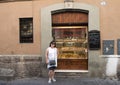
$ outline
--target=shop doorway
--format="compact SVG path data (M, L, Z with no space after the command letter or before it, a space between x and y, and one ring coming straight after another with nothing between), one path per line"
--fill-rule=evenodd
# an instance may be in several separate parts
M88 12L87 10L73 9L64 9L60 10L52 11L52 36L53 38L56 42L56 47L57 47L59 52L58 59L58 65L57 70L88 70Z

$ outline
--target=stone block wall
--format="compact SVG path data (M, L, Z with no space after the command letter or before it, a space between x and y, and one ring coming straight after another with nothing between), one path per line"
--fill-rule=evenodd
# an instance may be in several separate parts
M42 56L38 55L0 55L0 79L12 79L23 78L40 77L48 77L48 72L47 67L45 63L45 62L42 61ZM56 72L56 77L87 77L92 78L96 77L101 78L105 78L107 76L112 77L111 76L109 76L112 74L113 76L113 77L117 75L116 73L119 72L120 74L120 65L119 61L120 61L119 57L116 57L112 55L112 57L108 56L109 57L101 56L100 56L99 52L92 52L92 50L89 54L88 65L89 69L88 67L88 72ZM111 67L112 71L110 70L109 66L111 66L111 63L108 62L111 57L112 59L112 65L117 62L113 62L117 59L115 58L118 58L118 62L119 63L115 64L117 68L115 68ZM110 75L109 75L106 75L106 72L112 72L110 73L109 73Z
M39 55L1 55L0 58L0 79L3 78L7 79L8 78L13 79L17 78L32 77L38 77L42 75L41 71L42 67L41 69L42 65L41 67L42 59L43 58Z

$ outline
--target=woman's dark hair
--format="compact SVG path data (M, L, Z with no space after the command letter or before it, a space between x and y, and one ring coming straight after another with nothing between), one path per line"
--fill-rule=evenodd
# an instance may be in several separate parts
M53 45L54 43L54 47L56 47L56 45L55 41L51 41L49 45L50 48L52 43Z

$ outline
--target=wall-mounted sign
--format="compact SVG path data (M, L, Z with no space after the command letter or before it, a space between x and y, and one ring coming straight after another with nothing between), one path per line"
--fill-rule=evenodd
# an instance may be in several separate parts
M114 53L114 40L103 40L103 55L113 55Z
M99 50L100 48L100 31L96 30L91 30L89 33L89 37L88 35L89 39L88 38L89 41L89 49L92 50Z

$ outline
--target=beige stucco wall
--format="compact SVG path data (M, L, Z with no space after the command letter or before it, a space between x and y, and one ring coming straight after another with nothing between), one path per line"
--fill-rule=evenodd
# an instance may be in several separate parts
M0 6L0 32L1 32L0 35L0 45L1 43L0 50L0 54L39 54L40 52L40 41L39 37L35 37L35 36L40 34L38 30L40 29L34 29L34 43L30 44L20 44L19 41L19 18L26 17L32 17L33 15L31 8L32 10L32 2L20 2L16 3L16 2L14 3L1 3Z
M41 17L40 17L41 12L41 8L43 8L52 5L62 3L65 1L63 0L35 0L35 1L17 2L4 3L0 3L0 33L0 45L1 43L0 50L0 54L41 54ZM117 49L116 45L116 41L119 37L119 26L120 28L119 22L120 12L117 10L119 10L119 6L120 2L119 0L109 1L111 0L106 0L106 5L101 5L99 0L74 0L75 3L83 3L95 6L99 8L100 10L100 27L101 37L101 41L104 40L115 40L115 50ZM33 17L34 21L34 43L28 44L20 44L19 41L19 18L21 18L22 17ZM93 27L97 28L95 24L93 24ZM50 3L47 3L48 2ZM116 51L115 52L116 54Z

